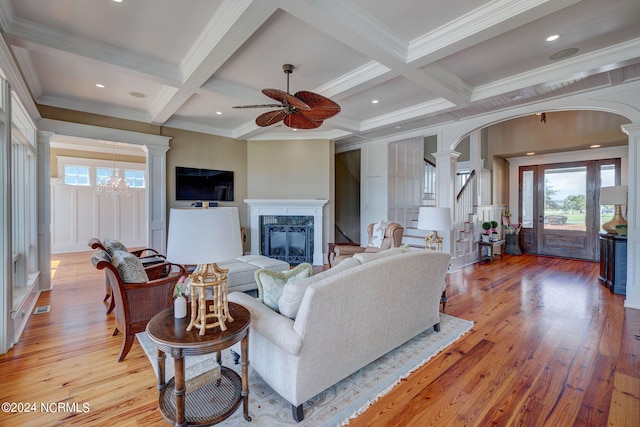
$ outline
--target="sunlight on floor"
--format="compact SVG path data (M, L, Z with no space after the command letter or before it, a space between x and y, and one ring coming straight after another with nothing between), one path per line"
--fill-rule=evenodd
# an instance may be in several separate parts
M58 267L60 265L61 261L52 259L51 262L51 280L53 280Z

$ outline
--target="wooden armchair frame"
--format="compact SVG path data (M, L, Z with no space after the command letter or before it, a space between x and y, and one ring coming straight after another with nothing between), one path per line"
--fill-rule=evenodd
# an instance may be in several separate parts
M183 266L170 263L161 264L164 266L170 266L175 268L167 276L144 283L123 283L120 275L104 251L97 250L91 257L92 264L99 270L104 270L112 290L112 296L115 303L115 327L113 337L121 331L124 335L123 343L117 362L123 361L132 346L136 333L144 331L149 320L159 312L172 306L172 299L175 287L180 278L187 275L186 271Z
M166 264L166 257L154 249L150 248L145 248L133 251L128 251L140 259L143 264L149 278L154 279L160 278L166 272L164 266L160 266L160 264ZM105 274L105 296L102 302L110 301L107 310L107 314L111 313L115 306L114 300L112 297L112 290L107 276ZM92 237L88 242L88 246L95 250L100 249L106 252L106 249L101 240Z

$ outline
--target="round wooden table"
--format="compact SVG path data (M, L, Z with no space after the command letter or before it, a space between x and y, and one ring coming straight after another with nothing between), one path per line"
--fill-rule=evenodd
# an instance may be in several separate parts
M198 330L186 331L190 317L190 313L183 319L174 319L173 308L164 310L152 318L146 327L146 331L151 340L155 342L158 348L158 372L159 408L164 418L176 426L197 425L202 426L215 424L229 417L243 401L244 419L251 421L248 411L248 338L251 313L243 306L229 302L229 309L234 321L227 323L227 330L223 331L218 328L208 329L204 335L199 335ZM220 379L187 394L185 387L185 375L184 356L202 355L217 352L217 360L221 367ZM242 379L235 371L221 365L221 351L228 348L237 342L241 342L241 363ZM165 383L165 353L170 353L174 360L174 377Z

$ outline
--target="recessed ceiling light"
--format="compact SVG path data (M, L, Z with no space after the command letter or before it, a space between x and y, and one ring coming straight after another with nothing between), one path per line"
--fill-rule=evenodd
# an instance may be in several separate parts
M589 146L591 147L589 148L599 148L602 146L599 144L594 144Z
M375 99L370 102L374 104L380 103L379 102L379 100Z
M556 34L552 35L551 35L546 38L546 41L551 42L559 39L560 37L560 35Z
M579 50L580 49L573 47L575 48L569 48L558 51L554 53L549 56L549 59L554 60L559 60L567 58L576 54Z
M220 111L216 111L217 116L218 115L222 115L222 112Z
M96 87L101 88L105 88L105 85L100 83L98 83L97 82Z
M535 155L535 152L527 152L526 155L528 156Z
M129 92L129 95L133 97L140 98L144 98L147 96L144 94L139 92L131 91L133 92Z
M399 129L403 128L399 125L398 125L393 128L395 129Z
M291 129L295 132L297 132L298 129L295 128Z
M118 2L119 3L123 1L124 0L113 0L114 2Z

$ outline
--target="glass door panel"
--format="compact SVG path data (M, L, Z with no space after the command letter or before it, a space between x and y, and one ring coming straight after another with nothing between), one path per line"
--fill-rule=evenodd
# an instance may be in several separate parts
M586 231L586 195L587 166L550 169L544 170L544 217L543 226L545 230L563 230Z

